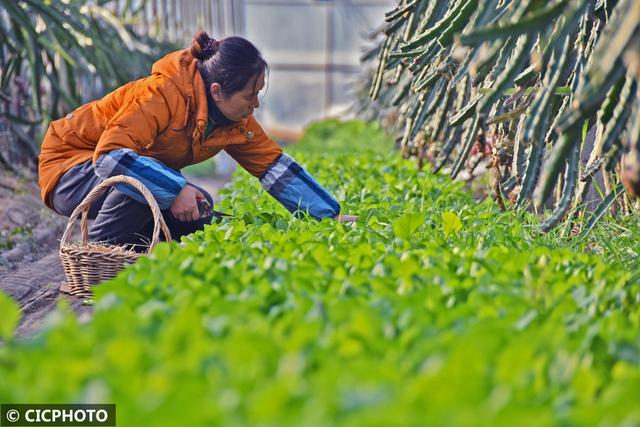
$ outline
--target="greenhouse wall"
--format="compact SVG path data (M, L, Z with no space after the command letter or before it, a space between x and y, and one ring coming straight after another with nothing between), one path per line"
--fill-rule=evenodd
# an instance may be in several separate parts
M142 12L136 22L139 30L161 39L187 46L196 31L204 29L217 38L232 35L243 35L257 45L270 65L270 73L262 100L262 106L255 114L264 127L299 131L309 121L333 115L347 115L353 84L361 72L359 58L365 45L370 42L367 38L383 20L384 13L392 8L395 2L391 0L207 0L141 0L129 2L122 0L113 3L121 12L126 6L132 11L142 7Z
M352 92L352 86L361 72L359 58L367 37L391 7L393 2L385 0L363 1L248 0L244 2L244 27L240 31L262 50L271 67L267 91L264 95L263 106L255 115L265 126L273 128L298 129L310 121L328 116L347 114Z

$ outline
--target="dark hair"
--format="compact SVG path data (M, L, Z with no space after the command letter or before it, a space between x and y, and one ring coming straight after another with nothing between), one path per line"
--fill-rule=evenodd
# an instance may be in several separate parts
M207 93L212 83L220 83L224 96L229 96L238 91L243 89L251 79L268 70L268 65L257 48L251 42L241 37L233 36L217 41L209 36L206 32L202 31L195 35L192 43L191 54L198 59L198 69L204 81Z

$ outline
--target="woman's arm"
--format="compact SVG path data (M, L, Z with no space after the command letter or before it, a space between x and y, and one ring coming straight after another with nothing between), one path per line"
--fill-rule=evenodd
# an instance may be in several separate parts
M178 195L186 185L187 181L181 174L153 158L140 155L131 149L118 149L106 153L99 157L94 166L96 174L103 179L118 175L125 175L138 179L150 190L161 209L169 208ZM144 197L137 191L131 187L123 184L117 184L116 188L138 201L146 203Z
M151 146L159 134L167 129L171 122L171 106L184 101L171 84L167 84L165 79L159 77L145 81L145 86L136 89L136 96L124 104L104 130L95 150L94 163L96 174L103 179L116 175L124 175L133 177L139 180L150 190L161 209L171 208L173 215L180 220L191 220L199 217L195 194L191 187L186 186L187 180L178 172L154 158L138 154L139 151ZM138 201L146 203L141 194L125 184L117 184L116 188Z
M169 208L174 217L181 221L194 221L200 217L197 201L197 197L206 198L203 194L194 187L187 185L187 180L179 173L153 158L140 155L130 149L120 149L111 151L99 157L95 167L96 174L103 179L117 175L124 175L136 178L144 184L151 192L162 210ZM125 184L115 184L116 188L139 202L147 204L145 198L135 189Z
M259 179L264 189L294 215L300 216L304 212L317 219L330 218L338 219L341 209L336 199L319 184L310 174L291 157L283 153L281 147L267 136L252 115L247 121L246 128L252 134L252 138L243 144L229 145L225 149L238 163L250 173Z
M306 213L317 219L330 218L337 218L341 210L340 203L327 191L301 166L293 158L283 153L267 170L260 179L263 188L281 203L284 207L295 215Z

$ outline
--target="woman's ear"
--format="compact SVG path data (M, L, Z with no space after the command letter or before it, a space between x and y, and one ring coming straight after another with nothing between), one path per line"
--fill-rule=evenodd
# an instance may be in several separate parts
M221 101L223 96L222 93L222 88L220 84L216 82L212 83L210 87L210 91L211 95L214 100L214 101L219 102Z

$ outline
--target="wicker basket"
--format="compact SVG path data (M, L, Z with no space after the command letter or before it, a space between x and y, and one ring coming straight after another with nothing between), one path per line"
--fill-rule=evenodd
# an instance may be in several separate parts
M148 246L147 253L151 251L159 241L159 235L161 228L167 241L171 240L170 232L162 216L159 206L149 190L137 179L122 175L118 175L107 179L95 187L91 191L73 212L70 217L65 231L61 240L59 254L65 273L69 290L72 295L88 298L92 296L91 286L112 278L128 264L133 263L140 256L145 254L121 246L95 242L88 242L88 234L87 217L89 208L94 200L111 186L118 183L125 183L137 189L144 197L151 208L154 221L152 240ZM74 222L82 212L81 229L81 243L69 242Z

